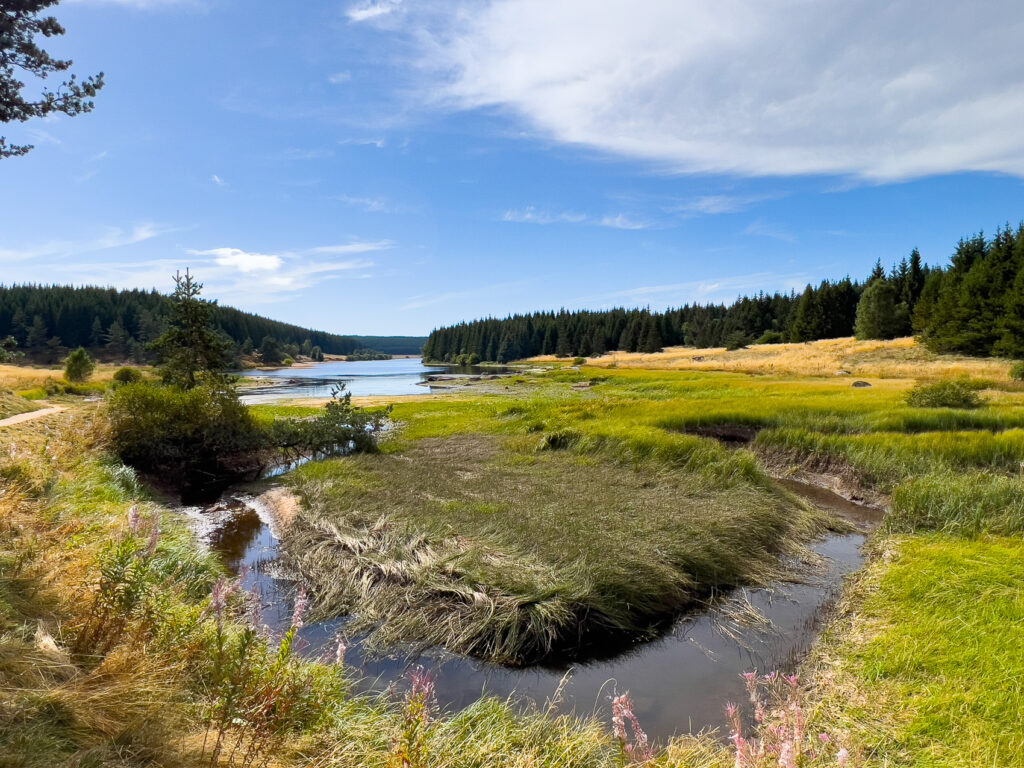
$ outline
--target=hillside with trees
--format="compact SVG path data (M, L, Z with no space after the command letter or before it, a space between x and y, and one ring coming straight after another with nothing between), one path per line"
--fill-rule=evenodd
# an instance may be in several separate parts
M982 232L958 242L948 267L927 267L916 248L886 273L880 260L863 283L846 278L808 286L800 293L779 293L740 297L732 304L688 304L658 313L647 308L545 312L473 321L433 330L424 347L424 359L449 362L493 361L502 362L539 355L590 356L613 350L649 353L671 346L738 348L757 343L803 342L856 335L859 339L889 339L915 334L933 351L985 356L1024 357L1024 226L1000 228L990 240Z
M156 291L120 290L109 288L30 285L0 286L0 339L13 336L19 348L35 359L59 361L67 350L82 347L92 350L109 359L131 359L145 363L153 357L149 346L165 332L172 305L168 297ZM342 336L278 321L230 307L212 304L212 326L227 342L233 355L250 354L268 339L293 356L299 353L313 358L316 347L324 354L346 355L367 347L394 354L418 354L424 342L423 337L376 337Z

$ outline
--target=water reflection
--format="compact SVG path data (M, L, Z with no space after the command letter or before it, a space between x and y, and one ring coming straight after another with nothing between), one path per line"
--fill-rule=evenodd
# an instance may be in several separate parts
M598 710L606 720L612 691L631 690L641 722L654 738L664 741L674 734L724 726L724 716L718 704L745 699L740 673L749 670L788 669L810 649L823 611L838 595L844 576L857 570L863 562L864 533L830 535L815 544L812 549L824 558L824 565L803 583L776 584L770 589L739 589L714 609L682 618L667 635L655 641L643 643L611 659L573 666L562 706L583 713ZM293 607L294 583L274 576L274 563L279 549L272 516L257 496L235 495L206 510L194 509L192 515L206 522L205 538L234 572L243 572L243 588L261 593L264 621L280 635L289 627ZM484 692L504 698L513 695L542 703L554 694L566 670L541 668L511 669L439 652L414 660L403 657L369 659L363 652L358 638L350 638L346 663L361 673L360 688L380 691L403 676L410 665L419 662L435 670L438 700L445 709L457 709L469 705ZM879 514L832 494L794 482L785 485L818 504L859 524L877 522ZM306 655L330 657L345 619L307 624L300 632ZM759 614L771 624L744 621Z
M431 386L431 380L452 377L485 377L499 374L506 369L491 368L424 365L421 358L398 358L390 360L316 363L277 370L247 371L242 373L242 401L248 404L263 403L295 398L328 398L336 386L342 382L353 396L391 396L429 393L444 386L444 381L438 380ZM245 379L260 379L268 382L256 388L247 386Z

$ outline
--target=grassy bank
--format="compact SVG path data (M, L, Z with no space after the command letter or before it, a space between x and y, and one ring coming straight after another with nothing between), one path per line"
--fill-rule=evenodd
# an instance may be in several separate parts
M930 352L910 337L888 341L841 338L802 343L756 345L736 350L722 348L702 349L675 347L651 354L612 352L590 360L589 364L601 367L634 368L648 370L689 370L739 372L763 375L800 376L830 376L847 374L862 377L911 378L942 378L970 376L1006 381L1012 361L976 358L959 355L940 355ZM535 358L541 362L555 358Z
M35 406L29 401L12 393L0 390L0 419L27 412L34 410Z
M910 379L871 379L871 388L852 388L850 379L637 370L620 368L524 375L501 393L397 403L397 429L380 454L312 464L291 479L308 499L306 522L338 574L391 572L388 596L421 600L420 588L441 589L436 603L471 629L479 624L475 610L503 593L533 596L535 606L584 594L599 611L643 598L643 581L683 603L700 592L677 575L691 572L720 585L770 574L776 564L763 550L785 549L817 523L770 484L762 466L844 473L854 482L892 496L893 508L872 544L873 560L842 602L842 611L803 672L811 687L809 738L825 729L854 752L854 764L885 766L1023 766L1021 743L1022 524L1024 489L1018 471L1024 396L1004 381L986 388L987 406L971 411L909 408L904 401ZM7 430L0 439L0 767L211 765L211 743L227 744L212 763L226 764L234 746L236 765L254 742L274 766L352 766L612 768L632 759L607 725L588 717L562 717L485 698L457 714L436 712L422 679L377 699L354 695L345 665L300 661L284 637L261 635L246 596L231 592L218 564L201 553L182 524L95 440L87 404ZM649 766L714 768L735 765L733 751L708 739L684 737L654 751ZM734 452L688 431L701 427L738 425L759 431L749 451ZM260 407L260 419L312 413L304 408ZM390 627L432 641L424 621L419 628ZM804 763L835 765L835 742L824 756ZM385 610L376 626L393 621Z
M6 434L0 469L4 489L0 496L0 765L7 768L257 765L332 768L481 768L498 765L555 768L612 768L623 764L622 747L606 724L587 717L560 716L545 708L528 710L488 697L455 714L438 712L427 681L420 677L381 697L352 695L344 663L301 661L292 652L289 637L261 635L248 597L232 590L218 563L199 549L179 517L148 495L132 472L109 458L101 445L84 436L96 433L90 414L79 408L16 427ZM708 768L727 765L731 758L722 746L706 739L681 738L649 763L666 768Z
M310 584L324 615L354 614L380 650L411 644L434 645L504 663L517 664L600 651L602 642L653 636L684 607L737 584L766 583L783 572L778 555L799 553L798 544L824 528L825 521L794 500L775 490L747 456L735 455L701 439L667 434L641 447L655 456L624 462L616 456L636 449L607 436L595 447L568 432L498 436L471 431L451 436L414 438L384 454L333 460L305 466L289 478L306 502L303 518L291 528L284 544L288 562ZM477 428L490 426L483 416Z
M874 764L929 767L1024 766L1024 654L1024 543L1018 538L966 538L931 534L889 537L877 542L879 556L855 583L845 602L845 612L826 635L806 667L814 672L819 699L818 724L848 730Z

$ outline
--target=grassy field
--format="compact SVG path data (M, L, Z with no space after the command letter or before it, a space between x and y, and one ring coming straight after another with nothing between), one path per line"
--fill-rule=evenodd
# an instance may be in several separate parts
M1024 622L1024 484L1021 480L1024 393L993 375L977 386L988 404L973 410L910 408L904 401L913 379L864 377L873 386L853 389L850 377L642 370L622 366L522 375L501 394L462 393L447 398L397 402L396 429L379 454L310 464L291 479L308 501L302 527L336 564L339 605L350 599L348 573L396 568L386 595L423 602L422 586L443 590L436 604L471 630L482 625L475 609L503 593L550 601L583 595L601 610L644 596L643 581L655 581L674 609L701 593L679 573L721 584L767 577L776 565L761 549L793 547L821 523L771 484L766 473L808 472L890 498L892 507L872 540L870 565L850 584L835 620L803 668L809 740L821 729L834 735L833 745L800 765L835 766L837 743L851 748L853 765L967 768L975 765L1024 766L1021 738ZM248 600L230 589L217 562L201 552L180 519L147 493L133 473L108 457L91 416L96 405L74 401L71 409L0 433L0 763L3 768L189 766L239 763L251 751L272 766L612 768L631 761L612 728L590 717L559 717L542 706L524 713L509 703L485 698L460 713L437 713L423 680L376 699L353 694L345 666L296 658L287 639L254 633ZM647 765L668 768L723 768L737 764L733 750L719 741L685 736L655 750ZM735 452L693 431L745 427L750 445ZM412 627L382 607L376 625L429 643L432 627ZM261 418L309 413L306 407L261 406Z
M722 348L698 349L683 347L666 348L663 352L650 354L614 352L589 360L588 364L603 367L634 368L649 370L690 370L739 372L763 375L800 376L829 376L846 374L863 377L908 378L942 378L969 376L1006 381L1012 362L995 359L984 359L955 355L940 355L930 352L911 338L883 341L842 338L803 343L759 345L731 351ZM552 361L556 358L534 358L538 361Z
M485 416L467 432L447 437L421 437L384 453L327 461L304 467L289 477L306 504L303 520L291 527L284 546L288 561L311 587L323 614L355 613L381 650L409 644L436 645L511 665L602 650L601 641L653 636L682 609L734 585L769 582L783 571L777 555L798 553L798 544L823 529L827 521L774 488L747 458L693 437L663 435L661 449L672 457L624 462L608 456L624 448L605 444L599 451L572 450L569 432L507 436L480 433L493 425Z
M0 419L34 410L35 406L29 401L12 393L0 390Z
M814 674L819 698L818 724L846 729L875 764L929 767L1024 766L1024 653L1024 542L1019 538L967 538L930 534L887 537L875 543L879 556L855 582L845 602L845 613L832 627L806 666Z

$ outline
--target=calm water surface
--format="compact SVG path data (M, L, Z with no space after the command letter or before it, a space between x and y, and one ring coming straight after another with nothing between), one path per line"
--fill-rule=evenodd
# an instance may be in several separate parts
M596 711L607 720L611 694L631 690L641 722L653 737L663 742L675 733L725 726L721 703L746 700L740 673L752 669L763 671L789 668L806 653L817 634L823 610L837 597L844 577L862 566L865 534L829 535L812 547L823 559L823 565L800 584L778 584L769 589L738 590L714 609L685 617L662 639L641 644L610 660L573 665L561 708L587 713ZM273 574L278 545L270 513L255 497L235 494L213 508L189 510L205 529L205 538L235 573L244 571L243 588L258 591L262 598L264 621L280 635L290 626L295 584ZM485 693L504 697L514 694L542 705L555 692L567 669L509 669L440 652L414 660L402 657L379 659L365 658L357 638L350 640L346 664L359 671L363 690L383 690L403 677L411 664L418 663L434 670L439 702L446 709L464 708ZM337 633L344 630L344 619L306 625L300 632L306 655L332 657ZM876 523L881 513L852 503L821 489L809 489L805 493L814 503L862 525ZM770 625L742 620L753 607ZM786 487L801 493L801 485L787 480Z
M430 387L420 385L431 376L445 373L448 369L440 366L425 366L420 358L398 358L392 360L314 363L309 366L263 371L247 371L243 373L243 402L250 403L272 402L276 400L307 397L312 398L329 397L333 388L342 383L353 396L382 395L387 396L429 393ZM271 384L255 389L245 389L245 378L269 380Z

